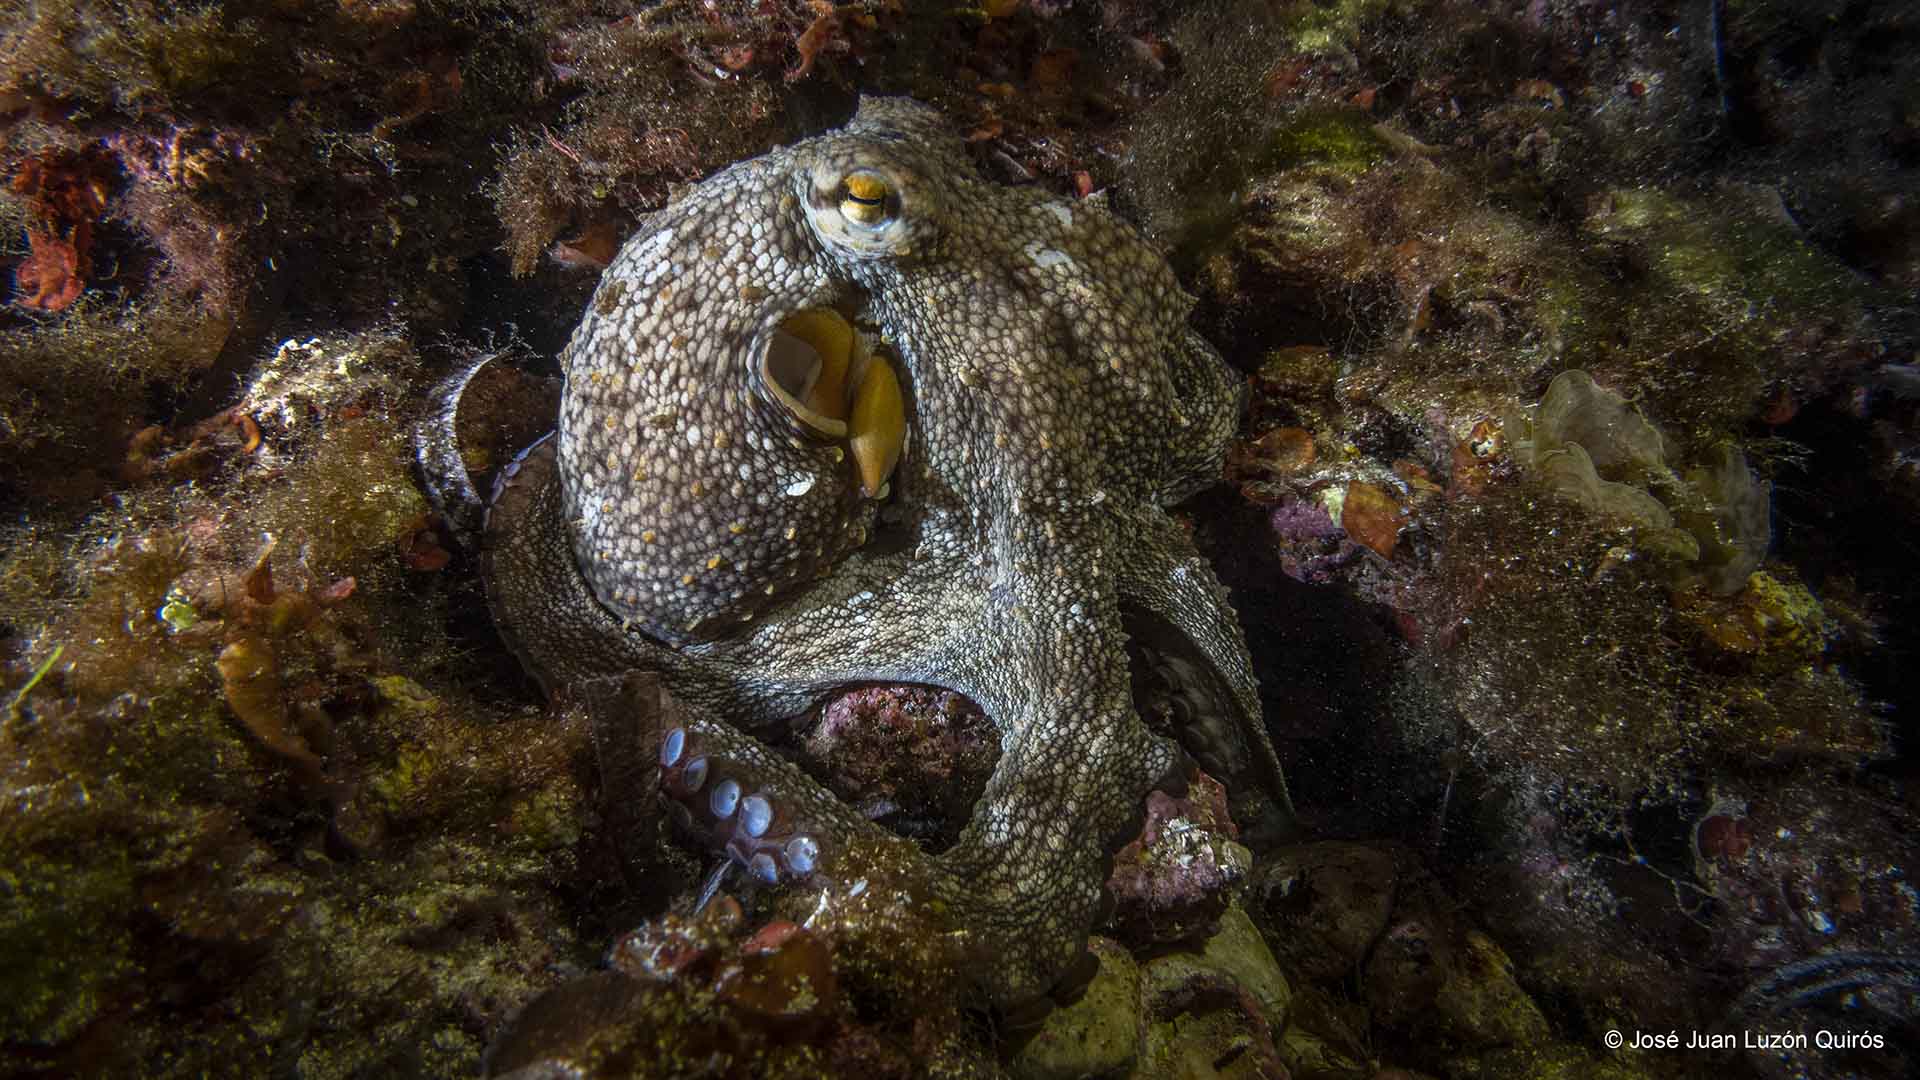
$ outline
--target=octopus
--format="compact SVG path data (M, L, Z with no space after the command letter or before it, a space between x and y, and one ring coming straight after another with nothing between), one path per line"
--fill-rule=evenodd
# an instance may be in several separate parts
M550 691L641 670L666 683L683 717L643 736L675 814L751 881L771 887L858 892L884 877L967 944L966 974L989 1003L1012 1010L1083 981L1111 858L1152 787L1179 784L1195 760L1280 817L1290 813L1240 627L1215 574L1168 508L1216 481L1242 406L1243 381L1185 321L1193 302L1155 251L1100 204L984 181L938 113L907 99L865 99L847 126L721 170L643 221L608 268L561 358L565 379L556 431L521 454L498 484L483 529L483 577L500 632ZM752 735L755 727L798 714L839 688L865 683L920 683L965 693L993 718L1002 753L957 842L936 856L868 821ZM1144 719L1137 699L1156 686L1160 731Z

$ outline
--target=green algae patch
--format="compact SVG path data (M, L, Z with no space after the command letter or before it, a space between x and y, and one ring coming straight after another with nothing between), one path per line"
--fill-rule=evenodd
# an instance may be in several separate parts
M515 803L508 818L508 826L514 839L538 851L558 851L570 848L581 840L583 833L583 821L587 808L577 792L556 785L539 789Z
M148 400L156 393L179 394L192 376L213 364L227 338L228 325L181 306L162 303L120 308L85 300L43 324L0 332L0 432L0 487L56 502L82 504L125 475L128 443L153 421Z
M1738 194L1709 203L1655 188L1620 188L1605 193L1602 209L1589 219L1588 229L1606 240L1631 240L1650 253L1650 267L1675 291L1706 300L1778 304L1803 310L1860 300L1863 294L1855 276L1834 258L1805 242L1779 208L1771 219Z
M122 921L123 914L137 903L134 868L127 852L91 844L77 848L85 856L78 861L23 854L12 829L0 830L0 944L0 960L9 976L0 982L0 1041L53 1046L71 1039L123 992L123 981L136 972L131 957L131 931ZM81 791L47 793L50 798L79 798Z
M1391 146L1375 129L1377 122L1359 110L1305 110L1288 118L1270 138L1254 167L1264 169L1287 169L1312 165L1347 174L1364 172L1389 155Z
M1378 17L1396 6L1396 0L1335 0L1329 4L1309 0L1295 0L1278 6L1278 14L1287 44L1296 51L1308 54L1329 54L1347 49L1366 21Z
M279 351L260 368L243 404L258 433L202 445L192 485L143 481L88 517L21 522L0 571L19 653L0 689L17 706L0 723L0 793L12 811L0 821L0 957L16 975L0 993L0 1034L9 1052L145 1073L270 1072L295 1060L310 1075L473 1073L487 1034L474 1015L498 1016L539 989L550 964L591 958L562 902L592 841L581 783L589 750L582 727L529 708L484 703L471 693L496 677L490 658L467 659L446 637L452 578L408 567L401 545L427 509L406 468L409 441L394 408L418 362L403 338L375 332ZM227 409L217 429L241 432Z
M262 521L270 526L277 520L293 519L309 525L305 536L317 567L337 573L384 555L397 556L399 543L429 508L406 466L407 458L393 453L394 447L406 445L405 437L391 421L369 415L328 430L316 441L310 457L296 464L259 510Z
M368 681L378 693L383 704L403 717L423 717L432 715L442 709L442 703L427 689L404 675L386 675L372 678Z

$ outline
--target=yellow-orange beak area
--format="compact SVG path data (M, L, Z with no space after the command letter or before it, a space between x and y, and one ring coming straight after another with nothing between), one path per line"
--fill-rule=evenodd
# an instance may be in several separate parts
M781 329L808 343L819 354L821 361L817 379L802 400L807 408L822 416L844 421L847 416L847 374L857 348L861 347L859 336L851 324L832 309L811 309L796 313L781 324Z
M877 497L896 467L904 445L906 428L903 397L897 375L884 357L872 356L854 391L848 424L850 448L860 476L863 494L870 498Z
M874 354L865 337L834 309L820 308L799 311L783 320L775 330L762 361L762 377L781 403L801 425L823 439L844 440L854 459L864 496L877 497L896 467L904 445L906 430L904 400L897 374L887 360Z

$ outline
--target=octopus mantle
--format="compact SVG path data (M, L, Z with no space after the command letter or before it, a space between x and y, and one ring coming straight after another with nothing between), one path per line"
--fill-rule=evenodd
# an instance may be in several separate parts
M1186 775L1180 747L1142 722L1129 669L1130 637L1178 679L1177 735L1213 772L1286 806L1239 629L1219 582L1165 507L1215 480L1240 412L1240 380L1184 322L1191 303L1161 258L1100 206L982 182L937 114L904 99L867 99L847 127L724 169L643 222L609 268L563 356L566 382L557 433L526 452L499 486L485 528L484 574L501 631L549 689L638 669L657 672L693 719L654 734L666 795L717 845L762 882L845 893L881 875L963 941L981 991L1001 1006L1036 1000L1073 968L1101 906L1109 855L1154 783ZM969 694L997 723L1003 755L957 844L936 857L880 830L746 733L753 725L796 714L839 686L869 681L927 683Z

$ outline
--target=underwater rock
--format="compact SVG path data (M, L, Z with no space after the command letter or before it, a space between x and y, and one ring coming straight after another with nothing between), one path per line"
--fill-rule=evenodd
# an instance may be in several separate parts
M1009 1063L1009 1071L1016 1080L1078 1080L1085 1077L1131 1076L1139 1053L1141 975L1139 967L1124 945L1097 935L1088 941L1090 950L1100 963L1080 1000L1054 1010L1035 1033L1020 1044Z
M1357 843L1329 841L1277 850L1263 859L1255 886L1258 913L1277 955L1292 969L1322 983L1344 983L1362 968L1369 951L1386 929L1399 876L1390 855Z
M528 1078L561 1075L603 1078L664 1075L806 1078L826 1075L883 1078L931 1075L986 1076L982 1046L957 1021L957 982L949 977L935 989L911 982L924 971L897 949L877 967L866 948L875 929L831 912L810 928L779 917L751 929L739 902L722 893L696 916L669 914L649 920L621 937L608 952L605 969L562 983L528 1002L487 1050L487 1076ZM1131 1008L1138 996L1125 980L1116 989ZM1123 1052L1131 1045L1131 1027L1126 1045L1110 1038L1108 1050ZM1111 943L1119 962L1132 963Z
M1281 570L1295 580L1310 584L1321 584L1333 581L1340 570L1362 556L1364 552L1350 540L1320 500L1289 495L1270 510L1269 523L1274 537Z
M1219 928L1198 951L1177 951L1155 956L1144 964L1142 988L1146 1025L1138 1075L1144 1077L1225 1075L1278 1078L1288 1075L1274 1037L1286 1029L1293 992L1268 947L1244 912L1236 905L1220 917Z
M1909 951L1920 913L1908 871L1914 852L1914 812L1874 784L1839 785L1821 780L1820 769L1804 767L1765 785L1727 781L1713 788L1710 805L1693 827L1693 874L1719 903L1711 913L1716 955L1759 982L1771 969L1825 955L1874 955ZM1750 1005L1782 1012L1836 1004L1813 982L1783 988Z
M1278 1030L1285 1026L1294 991L1263 937L1242 907L1233 904L1218 919L1218 927L1195 949L1177 950L1156 955L1143 965L1150 994L1154 986L1169 987L1196 973L1228 977L1252 999L1261 1018Z
M1512 964L1503 950L1481 931L1459 925L1437 910L1420 911L1396 909L1390 926L1369 959L1364 977L1368 1001L1375 1007L1377 1022L1413 1037L1440 1039L1451 1045L1477 1048L1542 1042L1549 1036L1549 1025L1536 1004L1516 982Z
M1235 905L1222 914L1217 929L1197 945L1154 951L1138 963L1120 943L1096 936L1091 947L1100 964L1083 999L1055 1011L1013 1054L1008 1071L1022 1080L1116 1077L1156 1080L1166 1077L1263 1077L1282 1080L1289 1074L1278 1038L1288 1028L1293 992L1269 949L1243 911ZM1309 1041L1295 1040L1294 1046L1309 1047Z
M1452 1080L1504 1080L1514 1077L1578 1077L1582 1080L1645 1080L1672 1075L1652 1060L1630 1061L1601 1058L1580 1046L1558 1041L1542 1041L1515 1047L1506 1047L1449 1058L1443 1073Z

